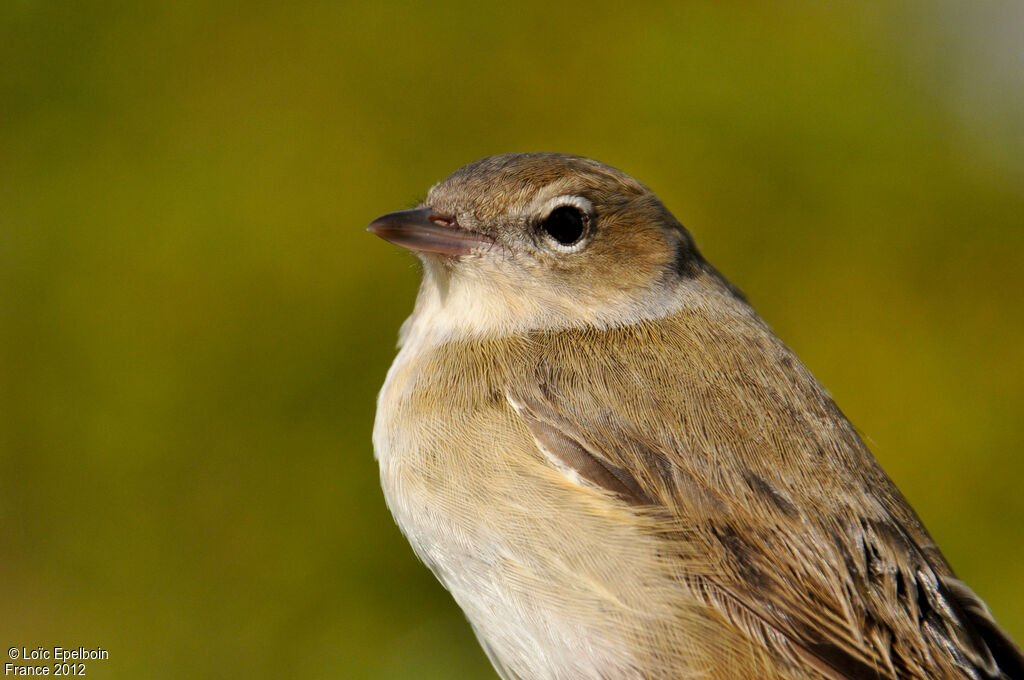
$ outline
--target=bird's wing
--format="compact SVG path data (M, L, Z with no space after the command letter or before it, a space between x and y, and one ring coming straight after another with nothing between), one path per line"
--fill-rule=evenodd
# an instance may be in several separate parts
M678 540L707 556L705 572L681 568L678 580L758 644L802 667L816 667L823 677L838 679L959 677L970 678L1023 677L1024 659L1012 640L995 624L981 600L956 579L912 510L874 461L855 432L810 374L772 335L743 341L707 339L699 365L673 353L687 350L670 331L637 328L630 343L604 336L594 348L595 337L547 337L535 375L523 375L506 392L509 401L550 463L573 474L581 483L603 488L642 512L663 514L666 540ZM750 343L772 353L767 362L745 362ZM624 357L625 350L650 352L651 357Z

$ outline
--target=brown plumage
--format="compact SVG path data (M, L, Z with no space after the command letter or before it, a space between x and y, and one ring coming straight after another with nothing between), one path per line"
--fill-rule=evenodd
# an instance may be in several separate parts
M687 233L647 188L619 171L588 159L554 154L509 154L471 163L434 188L421 209L383 216L370 229L419 253L424 261L424 280L416 310L403 329L401 348L380 396L374 440L388 504L415 550L462 606L499 673L506 679L577 678L1023 678L1024 657L973 592L957 580L920 521L827 393L730 284L700 256Z

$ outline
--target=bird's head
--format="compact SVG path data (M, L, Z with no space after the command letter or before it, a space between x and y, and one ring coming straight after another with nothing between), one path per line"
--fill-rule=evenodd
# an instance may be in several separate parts
M433 187L419 208L383 215L368 226L374 234L417 253L425 265L420 301L423 312L443 316L446 323L483 335L565 327L608 327L663 316L679 303L678 284L703 277L728 287L700 255L689 234L648 188L621 171L588 158L552 153L494 155L467 165Z

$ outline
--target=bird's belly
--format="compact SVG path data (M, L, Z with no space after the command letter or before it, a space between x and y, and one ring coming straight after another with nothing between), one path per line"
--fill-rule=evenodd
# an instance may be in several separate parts
M604 611L623 607L609 587L570 568L563 555L548 554L546 559L538 559L534 547L518 538L526 528L513 508L491 508L493 514L480 520L451 512L443 501L406 490L395 494L396 482L382 469L386 498L395 518L416 553L453 596L466 615L495 666L511 671L508 677L545 679L578 678L639 678L628 632L644 624L621 614L613 627ZM507 525L504 531L493 526L498 513L504 514Z
M515 489L491 478L485 490L475 476L460 476L459 464L449 468L436 452L423 452L415 441L420 437L402 433L403 428L377 424L390 430L389 443L403 448L379 450L382 484L389 509L419 558L432 570L463 610L494 663L512 678L548 679L651 678L652 650L670 644L679 647L680 617L686 615L683 591L655 566L658 551L654 539L631 533L607 511L568 502L560 505L557 489L530 493L521 486L529 481L519 477ZM437 484L445 478L459 489Z
M527 679L642 677L628 669L634 667L631 630L644 624L629 620L629 603L622 601L629 574L606 541L617 532L602 525L600 513L558 500L562 497L543 485L564 482L558 473L544 468L538 456L535 468L510 469L500 450L514 442L479 441L449 448L425 419L412 416L407 403L386 385L381 395L373 440L380 468L382 486L389 509L419 558L431 569L460 605L495 664ZM470 466L456 449L471 449L475 465ZM607 611L620 612L613 620ZM471 423L468 431L480 433Z

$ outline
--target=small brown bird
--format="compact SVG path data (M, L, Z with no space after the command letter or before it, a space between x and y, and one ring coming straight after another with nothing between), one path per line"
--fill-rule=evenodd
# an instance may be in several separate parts
M689 234L648 188L614 168L589 159L562 154L506 154L470 163L433 188L420 208L384 215L369 230L420 255L425 273L414 312L402 328L400 349L379 397L374 443L388 506L415 550L462 607L499 674L507 680L792 678L835 679L1024 678L1024 656L977 596L955 576L916 515L822 386L748 305L741 293L701 257Z

